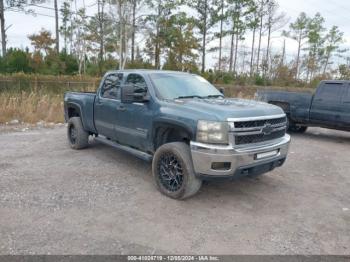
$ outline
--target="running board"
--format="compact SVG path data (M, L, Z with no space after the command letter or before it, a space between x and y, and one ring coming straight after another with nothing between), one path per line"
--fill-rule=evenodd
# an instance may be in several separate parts
M119 144L120 143L115 142L104 137L98 136L99 137L94 137L94 140L113 147L119 150L121 150L131 154L141 159L149 162L152 161L153 157L153 156L149 154L133 148Z

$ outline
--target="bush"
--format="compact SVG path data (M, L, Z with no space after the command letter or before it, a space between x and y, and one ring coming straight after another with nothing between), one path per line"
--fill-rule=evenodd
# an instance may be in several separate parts
M222 80L224 84L228 84L233 83L234 79L234 77L232 73L223 73L222 76Z
M74 56L71 55L66 53L67 52L61 52L59 56L61 62L64 63L64 72L63 74L69 75L73 75L78 73L78 67L79 69L78 63Z
M27 53L19 49L11 48L7 51L7 53L5 57L1 59L1 64L0 68L2 73L22 72L27 73L31 72L29 53Z
M271 81L265 77L260 75L255 75L255 82L254 80L255 85L260 86L264 86L271 85Z

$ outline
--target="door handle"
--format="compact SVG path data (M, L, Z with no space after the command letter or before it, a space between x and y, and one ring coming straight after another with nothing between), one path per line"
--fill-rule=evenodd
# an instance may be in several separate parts
M126 107L122 106L117 106L117 110L120 111L125 111L126 109Z

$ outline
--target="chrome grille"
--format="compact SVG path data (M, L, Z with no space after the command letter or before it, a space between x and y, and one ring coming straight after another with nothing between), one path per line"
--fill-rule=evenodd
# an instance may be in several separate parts
M284 117L261 119L257 119L240 121L236 119L234 122L234 128L230 130L233 131L235 145L239 145L258 143L263 142L280 138L284 136L286 132L286 127L287 121L285 116Z
M267 124L273 125L284 124L286 123L286 117L281 117L283 118L269 119L263 120L245 121L239 122L235 122L235 128L244 128L259 127L263 126Z

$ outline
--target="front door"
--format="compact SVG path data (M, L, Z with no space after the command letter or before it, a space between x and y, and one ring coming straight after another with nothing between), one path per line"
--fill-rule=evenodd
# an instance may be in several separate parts
M99 92L96 97L94 112L95 126L99 134L111 139L115 140L116 138L115 126L118 121L118 109L120 105L121 85L123 74L119 73L111 73L105 77Z
M341 109L340 105L342 97L343 91L343 82L335 83L329 83L325 82L318 88L313 100L310 112L310 120L315 123L321 125L333 127L340 121Z
M346 128L349 129L350 129L350 84L347 83L347 84L343 86L344 91L342 96L341 107L341 114L340 112L341 120L341 125Z
M118 112L118 122L115 127L119 143L129 145L144 151L146 151L148 146L148 138L152 123L152 111L150 107L151 103L147 102L135 102L131 103L121 103ZM132 73L128 75L125 84L132 84L142 88L148 90L148 88L145 79L141 75Z

